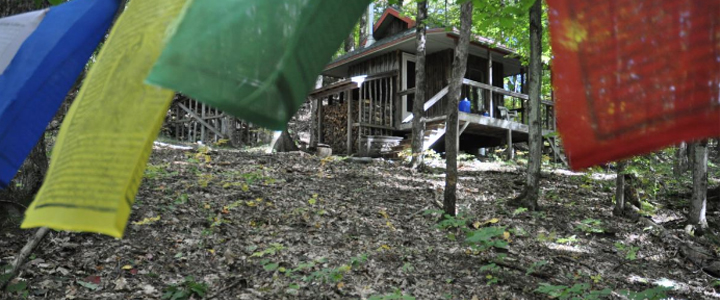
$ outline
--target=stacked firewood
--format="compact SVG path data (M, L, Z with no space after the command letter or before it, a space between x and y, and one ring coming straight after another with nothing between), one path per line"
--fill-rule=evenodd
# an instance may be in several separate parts
M323 109L323 123L322 133L323 131L322 143L327 144L333 149L333 153L340 154L346 154L347 128L347 102L340 103L334 102L333 104L324 106Z

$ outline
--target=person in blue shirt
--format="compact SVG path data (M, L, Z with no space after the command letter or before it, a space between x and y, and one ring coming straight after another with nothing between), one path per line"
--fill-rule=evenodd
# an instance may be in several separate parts
M466 98L459 102L459 111L469 113L471 112L471 105L470 101Z

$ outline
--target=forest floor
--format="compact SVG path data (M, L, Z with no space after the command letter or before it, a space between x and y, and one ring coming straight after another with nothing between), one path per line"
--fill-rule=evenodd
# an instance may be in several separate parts
M689 189L662 192L669 185L661 183L659 193L643 209L654 212L648 219L664 227L672 238L669 242L659 231L642 222L612 216L614 175L601 173L577 173L556 169L543 169L541 211L531 212L505 204L523 189L524 167L502 163L460 162L458 218L439 224L436 202L442 202L443 170L417 173L390 161L377 160L364 164L333 157L323 160L301 152L276 154L231 150L200 151L155 147L122 240L89 233L51 232L32 256L14 283L19 292L0 295L13 299L26 292L29 299L160 299L164 296L175 299L414 299L541 299L570 296L580 299L627 299L623 291L655 293L668 286L666 293L676 299L720 299L715 279L683 255L680 244L709 244L683 232L688 197L681 198ZM0 265L9 263L34 231L5 228L0 234ZM707 211L712 227L720 223L718 211L713 203ZM715 258L718 247L708 249Z

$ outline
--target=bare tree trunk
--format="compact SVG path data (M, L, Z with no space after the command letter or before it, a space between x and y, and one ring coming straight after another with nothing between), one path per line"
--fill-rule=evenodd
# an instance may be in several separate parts
M363 41L367 36L367 23L368 15L367 10L362 16L360 20L359 30L359 34L357 46L358 49L363 47Z
M452 66L452 73L448 95L448 113L445 137L446 159L446 175L444 195L444 209L445 213L452 216L456 216L456 190L458 173L457 168L458 140L458 105L461 94L462 81L466 72L469 42L472 23L473 1L467 1L461 5L461 25L459 41L455 49L455 54Z
M708 154L707 147L707 140L705 140L693 143L694 152L693 173L693 187L692 200L689 218L689 225L695 226L696 234L701 235L703 230L707 228L706 210L707 194L707 186L708 182L707 171Z
M614 216L621 216L624 214L625 204L624 194L625 194L624 188L625 186L625 177L624 173L627 162L623 160L616 163L617 173L616 181L615 206L613 212Z
M683 142L677 146L677 149L675 155L675 160L673 166L673 172L675 177L679 177L683 175L687 171L688 167L688 156L687 152L688 148L687 143Z
M311 99L311 124L310 129L311 133L310 137L309 146L310 149L316 149L318 141L317 130L317 120L319 117L317 111L319 103L319 99ZM323 83L323 78L321 74L316 80L315 89L321 88Z
M274 142L274 146L271 148L276 152L283 152L298 151L298 148L293 140L290 135L287 129L286 129L284 130L283 130L278 139Z
M344 46L345 53L347 53L351 52L355 50L355 34L354 36L355 30L351 31L347 38L346 38Z
M416 89L413 107L412 140L412 156L411 167L414 169L423 164L423 159L424 125L424 110L423 108L426 96L425 70L426 52L426 30L425 21L427 17L427 1L421 1L417 3L416 42L417 47L416 60Z
M529 117L529 151L527 177L525 189L520 198L522 206L532 210L538 210L540 171L542 156L542 142L541 121L540 98L542 76L541 55L542 51L541 44L542 29L541 16L541 0L537 0L530 9L529 17L530 19L530 49L529 72L529 104L527 112Z

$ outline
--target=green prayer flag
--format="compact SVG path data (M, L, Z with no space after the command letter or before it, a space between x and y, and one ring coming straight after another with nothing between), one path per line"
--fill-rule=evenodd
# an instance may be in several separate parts
M186 9L160 57L145 82L177 91L246 121L275 130L284 130L288 121L301 105L314 85L316 78L347 36L371 0L337 0L235 0L207 1L193 0Z

